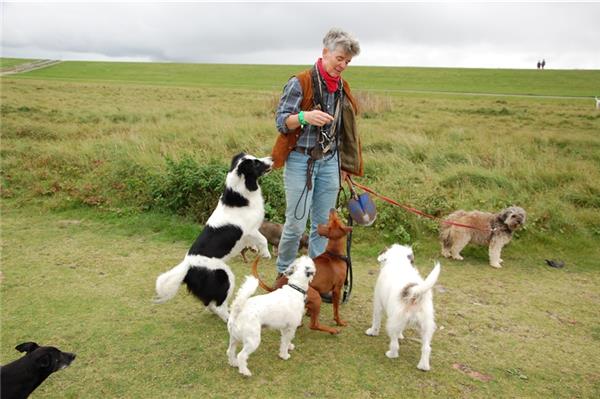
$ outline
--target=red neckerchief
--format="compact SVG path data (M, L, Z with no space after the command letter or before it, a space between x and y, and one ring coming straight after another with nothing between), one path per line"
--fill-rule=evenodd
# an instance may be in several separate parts
M319 58L317 62L317 66L320 74L326 84L328 92L330 93L334 93L337 89L339 85L340 76L335 77L330 75L323 67L322 58Z

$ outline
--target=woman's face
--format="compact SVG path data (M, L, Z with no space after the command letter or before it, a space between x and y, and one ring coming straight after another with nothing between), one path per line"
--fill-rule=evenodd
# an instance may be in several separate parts
M324 47L322 56L324 69L332 76L336 77L340 76L343 71L347 68L353 57L347 53L338 46L333 52Z

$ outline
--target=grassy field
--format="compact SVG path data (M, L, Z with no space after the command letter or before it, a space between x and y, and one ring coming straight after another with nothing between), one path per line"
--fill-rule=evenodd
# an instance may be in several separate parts
M10 58L1 58L0 56L0 70L10 68L18 65L25 64L36 60L33 59Z
M367 67L353 66L344 74L354 89L381 91L433 91L487 93L530 95L571 96L592 97L600 94L600 70L512 70L445 68L411 68ZM136 83L175 86L193 86L243 88L278 91L289 77L308 66L188 64L150 63L64 62L51 68L42 69L22 75L23 78L38 79L50 79L89 82L107 82Z
M514 203L528 210L528 224L503 251L504 269L490 269L485 248L467 247L464 262L444 260L435 300L438 330L434 336L430 373L416 370L420 349L416 333L408 333L397 360L386 359L387 337L367 338L378 253L390 242L411 242L421 273L428 273L439 253L436 224L378 202L379 218L373 227L356 229L353 242L355 285L351 301L342 307L342 315L351 323L336 337L300 328L295 338L297 349L287 363L277 358L278 333L265 330L262 345L248 363L255 376L246 380L226 364L227 337L226 327L182 289L175 299L163 305L151 304L155 276L178 263L199 231L207 210L197 204L216 200L211 190L233 153L243 150L262 156L268 153L275 138L273 112L283 81L299 67L230 66L156 64L64 63L52 67L1 79L2 253L0 364L19 357L13 346L30 339L79 354L73 366L53 376L36 391L36 397L339 397L598 397L600 393L600 310L600 248L600 115L590 98L532 98L528 94L587 97L598 93L598 71L512 71L351 67L347 76L364 104L360 126L367 172L361 182L399 201L442 217L456 208L495 210ZM280 171L263 180L269 215L281 219ZM508 93L524 97L405 92L401 90ZM269 282L274 275L274 260L261 262L261 273ZM250 267L237 260L231 263L239 283ZM555 270L544 265L547 258L564 260L567 267ZM331 306L324 307L323 321L331 322ZM207 185L193 186L194 179Z

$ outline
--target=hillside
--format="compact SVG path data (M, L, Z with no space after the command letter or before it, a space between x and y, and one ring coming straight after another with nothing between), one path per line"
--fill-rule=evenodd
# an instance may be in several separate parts
M378 218L372 227L355 227L352 243L354 286L351 299L340 311L349 324L338 337L310 331L306 317L294 340L297 348L287 362L277 359L278 332L264 331L260 349L250 357L251 379L244 379L226 363L227 331L223 322L204 309L182 286L175 298L162 306L151 303L156 276L180 262L223 191L223 178L232 156L242 150L262 157L270 153L276 134L273 115L284 81L301 66L270 66L64 62L44 69L0 78L1 189L0 364L19 358L15 345L32 340L78 354L73 365L51 377L35 393L36 398L155 397L349 397L354 398L447 397L598 397L600 380L596 367L600 352L600 272L600 112L591 96L599 93L600 71L533 71L350 67L347 76L362 107L359 123L366 173L358 181L393 199L441 218L456 209L477 209L495 212L514 204L527 210L527 222L503 251L504 267L496 270L488 266L488 248L468 245L462 262L440 258L437 223L377 200ZM434 290L437 330L433 338L430 373L416 370L420 350L417 333L408 330L397 359L386 358L387 336L368 337L363 333L370 323L378 254L394 241L412 245L420 272L426 275L439 259L443 268ZM261 179L267 217L282 222L285 203L280 169ZM250 267L237 258L230 261L238 288ZM272 282L275 272L273 259L260 261L260 275ZM325 304L320 320L331 326L331 306ZM562 269L548 267L546 258L566 262Z
M512 70L445 68L373 67L352 66L344 75L354 89L384 92L405 91L422 91L524 95L592 97L600 93L600 70ZM289 76L309 66L242 65L152 63L79 62L71 61L62 63L53 67L32 72L19 76L23 78L40 79L52 79L94 82L112 82L180 86L223 87L265 90L278 90Z

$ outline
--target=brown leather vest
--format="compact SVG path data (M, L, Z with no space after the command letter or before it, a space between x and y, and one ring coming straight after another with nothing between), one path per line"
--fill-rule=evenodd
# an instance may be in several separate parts
M351 92L350 87L343 78L344 101L342 105L342 126L340 133L340 144L341 166L343 170L350 174L359 176L363 176L363 168L362 155L359 137L357 131L355 117L358 112L357 104ZM273 167L278 168L282 167L285 163L289 154L295 147L298 139L302 132L301 126L288 133L279 133L275 144L272 151ZM302 87L303 97L300 107L302 111L309 111L313 109L313 88L311 76L311 68L296 75Z

